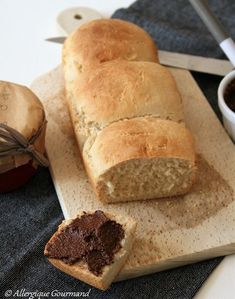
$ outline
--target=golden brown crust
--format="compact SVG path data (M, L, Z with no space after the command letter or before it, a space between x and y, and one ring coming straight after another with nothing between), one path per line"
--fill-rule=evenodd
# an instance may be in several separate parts
M64 46L63 57L64 64L68 57L72 57L77 64L83 71L89 68L92 68L96 65L103 62L116 59L135 60L158 62L157 49L151 37L141 28L131 23L122 20L114 19L101 19L99 20L95 20L85 24L71 34L67 39Z
M93 176L97 177L112 167L120 163L133 159L166 157L175 158L180 158L191 162L195 165L195 158L194 143L192 135L185 127L185 126L172 121L159 119L152 117L141 117L128 120L123 120L112 124L105 128L99 133L94 141L88 141L85 145L83 152L86 164L91 164Z
M80 133L87 135L97 130L102 128L115 121L122 119L148 115L156 116L162 119L170 119L179 122L183 121L183 112L182 101L175 82L169 70L157 63L149 62L108 61L95 69L86 71L75 83L73 90L73 102L74 108L78 115L77 119L80 129Z

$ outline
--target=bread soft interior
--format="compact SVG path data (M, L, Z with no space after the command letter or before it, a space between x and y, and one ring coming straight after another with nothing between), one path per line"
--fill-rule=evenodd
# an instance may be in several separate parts
M190 161L174 158L159 158L157 159L139 159L127 161L111 169L101 176L97 184L98 192L101 192L104 201L110 202L140 200L165 197L183 194L189 190L195 178L195 171L194 166Z

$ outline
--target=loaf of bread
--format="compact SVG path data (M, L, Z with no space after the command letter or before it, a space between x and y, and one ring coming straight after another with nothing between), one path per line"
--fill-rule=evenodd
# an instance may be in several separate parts
M153 42L146 33L135 25L118 20L100 20L89 23L73 33L65 43L63 54L63 61L67 101L75 133L90 180L99 199L108 203L112 202L157 198L183 194L189 191L195 179L195 154L193 138L190 132L185 128L182 101L175 82L169 70L157 63L157 54L153 55ZM85 45L78 44L78 36L85 40ZM89 53L86 57L83 46L89 48ZM136 55L124 54L130 50ZM126 43L130 38L128 46L122 47ZM121 47L120 51L114 52Z
M134 239L134 236L136 228L136 221L130 217L116 214L112 214L105 212L105 216L107 216L110 220L115 222L121 225L124 231L124 238L120 241L121 248L115 253L114 258L111 264L104 266L100 275L96 275L90 271L86 262L82 259L72 264L65 263L62 259L48 257L49 262L57 268L66 273L95 287L104 290L108 288L119 272L124 265L127 258L131 250ZM54 244L56 239L60 234L74 219L69 219L62 222L57 231L51 238L48 242L45 247L44 253L47 257L49 254L49 248ZM84 213L80 213L77 217L81 217ZM87 223L87 228L89 228L89 223ZM91 211L87 214L95 212Z

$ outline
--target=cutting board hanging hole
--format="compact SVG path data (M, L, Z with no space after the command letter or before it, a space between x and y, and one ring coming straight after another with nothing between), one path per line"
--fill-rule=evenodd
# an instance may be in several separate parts
M80 14L76 14L75 13L74 18L79 20L83 18L82 17Z
M58 15L57 20L57 27L58 35L66 35L66 36L79 27L83 24L96 19L100 19L103 17L100 13L93 9L85 7L75 7L63 11Z

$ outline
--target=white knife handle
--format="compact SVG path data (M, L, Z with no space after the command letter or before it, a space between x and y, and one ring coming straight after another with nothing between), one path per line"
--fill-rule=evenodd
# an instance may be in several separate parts
M216 17L211 10L209 6L205 0L189 0L189 1L204 23L208 29L214 37L222 49L233 65L234 67L235 65L235 46L233 41L228 35L217 18Z
M220 43L220 46L233 65L234 67L235 65L235 45L234 41L230 38L228 38L226 39Z

